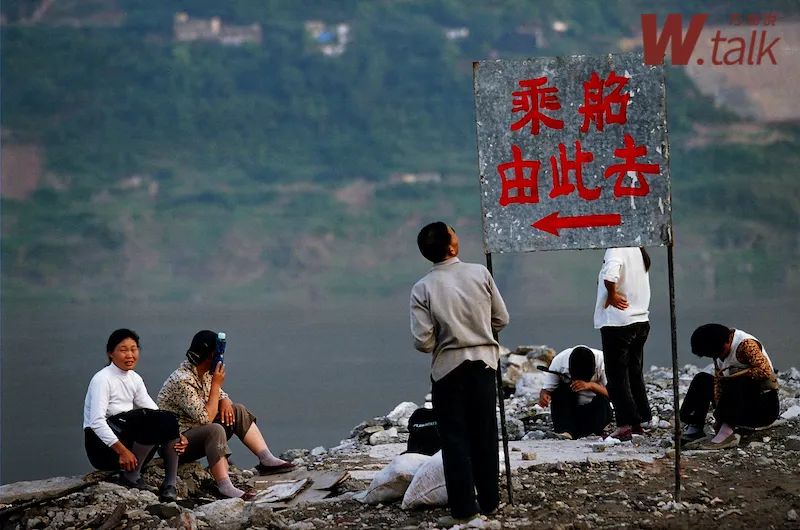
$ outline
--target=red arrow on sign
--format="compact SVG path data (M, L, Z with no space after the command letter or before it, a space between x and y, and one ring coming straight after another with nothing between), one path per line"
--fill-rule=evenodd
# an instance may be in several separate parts
M531 224L532 228L533 227L560 237L559 230L566 228L582 228L606 226L616 226L621 224L621 214L600 214L579 216L559 217L560 212L556 211Z

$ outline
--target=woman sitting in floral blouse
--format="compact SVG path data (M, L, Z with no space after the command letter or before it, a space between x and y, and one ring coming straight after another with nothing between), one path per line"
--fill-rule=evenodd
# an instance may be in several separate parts
M187 358L167 379L158 394L157 401L161 409L174 412L177 416L180 430L190 443L181 457L181 462L191 461L206 457L220 493L228 497L240 497L246 500L253 499L253 494L234 487L229 477L227 457L231 454L227 441L235 434L259 460L255 470L262 475L291 471L296 466L278 458L271 453L257 425L255 416L242 404L235 404L221 388L225 379L225 366L219 362L212 375L210 371L218 333L204 329L195 335L186 354Z
M681 421L686 425L682 442L689 442L685 448L704 449L721 449L738 445L739 437L733 430L738 427L760 427L769 425L777 419L779 413L778 386L772 363L763 345L759 340L743 331L718 324L706 324L697 328L691 336L692 351L699 357L708 357L714 360L715 375L701 372L694 377L680 410ZM717 434L712 437L705 437L703 428L710 403L714 403Z

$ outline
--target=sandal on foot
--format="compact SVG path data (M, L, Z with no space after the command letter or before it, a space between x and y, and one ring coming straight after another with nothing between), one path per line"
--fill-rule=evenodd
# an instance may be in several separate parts
M244 501L248 501L246 502L252 501L256 498L257 494L257 490L249 490L244 492L242 496L240 498Z
M296 469L296 465L289 462L284 462L278 465L270 466L266 466L260 463L255 466L256 473L261 476L276 474L286 473L292 471Z
M733 433L719 443L715 443L711 440L714 438L710 438L706 441L703 441L703 443L699 444L698 449L705 450L715 450L732 448L738 446L741 436L735 433Z

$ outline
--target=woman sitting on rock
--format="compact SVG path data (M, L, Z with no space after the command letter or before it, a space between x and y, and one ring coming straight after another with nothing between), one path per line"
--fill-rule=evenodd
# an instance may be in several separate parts
M213 374L210 373L213 355L216 347L217 333L207 330L196 333L186 354L187 359L171 374L162 387L157 398L160 408L174 412L178 417L180 430L189 440L188 448L181 457L181 462L207 458L211 473L221 494L227 497L239 497L250 501L255 495L235 487L229 477L227 457L231 454L227 441L235 434L259 460L256 471L262 475L291 471L296 466L274 456L269 449L257 425L255 416L242 404L234 404L222 388L225 377L224 363L218 363Z
M740 426L752 428L767 426L774 422L779 414L778 386L772 363L765 349L759 340L743 331L718 324L706 324L697 328L691 336L691 349L696 356L714 359L715 375L702 372L697 374L692 381L680 410L681 421L685 424L683 439L687 449L721 449L738 445L739 437L733 430ZM713 402L717 433L714 437L705 437L703 429L709 407Z
M121 481L124 485L140 489L148 489L141 476L141 471L156 450L157 446L161 446L165 467L165 479L160 490L160 500L170 502L176 499L176 484L178 457L186 448L187 440L179 435L177 419L173 413L160 410L149 395L141 377L134 371L139 359L139 337L133 330L119 328L110 335L106 348L109 364L92 377L85 399L83 423L87 456L94 467L103 470L122 470Z

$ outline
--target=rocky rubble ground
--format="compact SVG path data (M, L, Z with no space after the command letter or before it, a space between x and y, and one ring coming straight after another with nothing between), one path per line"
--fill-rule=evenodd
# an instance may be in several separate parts
M643 461L624 458L614 461L533 462L512 472L513 505L506 500L495 515L472 522L471 528L677 528L704 524L720 528L800 528L800 438L797 434L800 415L800 371L793 368L779 374L782 420L767 430L745 433L738 448L717 452L683 452L681 463L682 492L680 502L674 501L674 465L671 369L652 367L646 371L646 383L654 418L648 434L625 444L629 451L653 451L662 457ZM436 528L438 518L448 513L442 508L405 512L397 504L366 506L351 498L354 492L365 489L371 476L402 448L408 436L408 418L418 405L406 401L386 415L360 423L336 448L293 449L281 455L310 470L349 471L352 478L340 484L330 500L306 502L278 511L262 501L246 503L238 499L216 499L212 478L200 464L180 466L179 503L161 504L153 493L128 489L118 485L102 473L87 474L79 490L38 501L29 493L14 498L13 489L26 490L25 482L1 487L0 525L4 528L99 528L106 522L115 523L107 528L153 529L160 528L289 528L307 530L325 528ZM510 440L541 440L557 451L577 442L554 439L549 414L536 404L543 375L535 366L548 364L554 352L547 347L521 347L505 356L502 363L508 432ZM684 395L697 367L687 366L680 371L680 394ZM158 465L150 465L144 477L148 483L156 487L164 476ZM232 467L232 480L244 486L253 478L253 472ZM76 478L64 478L64 486L74 486ZM384 446L383 458L375 458Z

